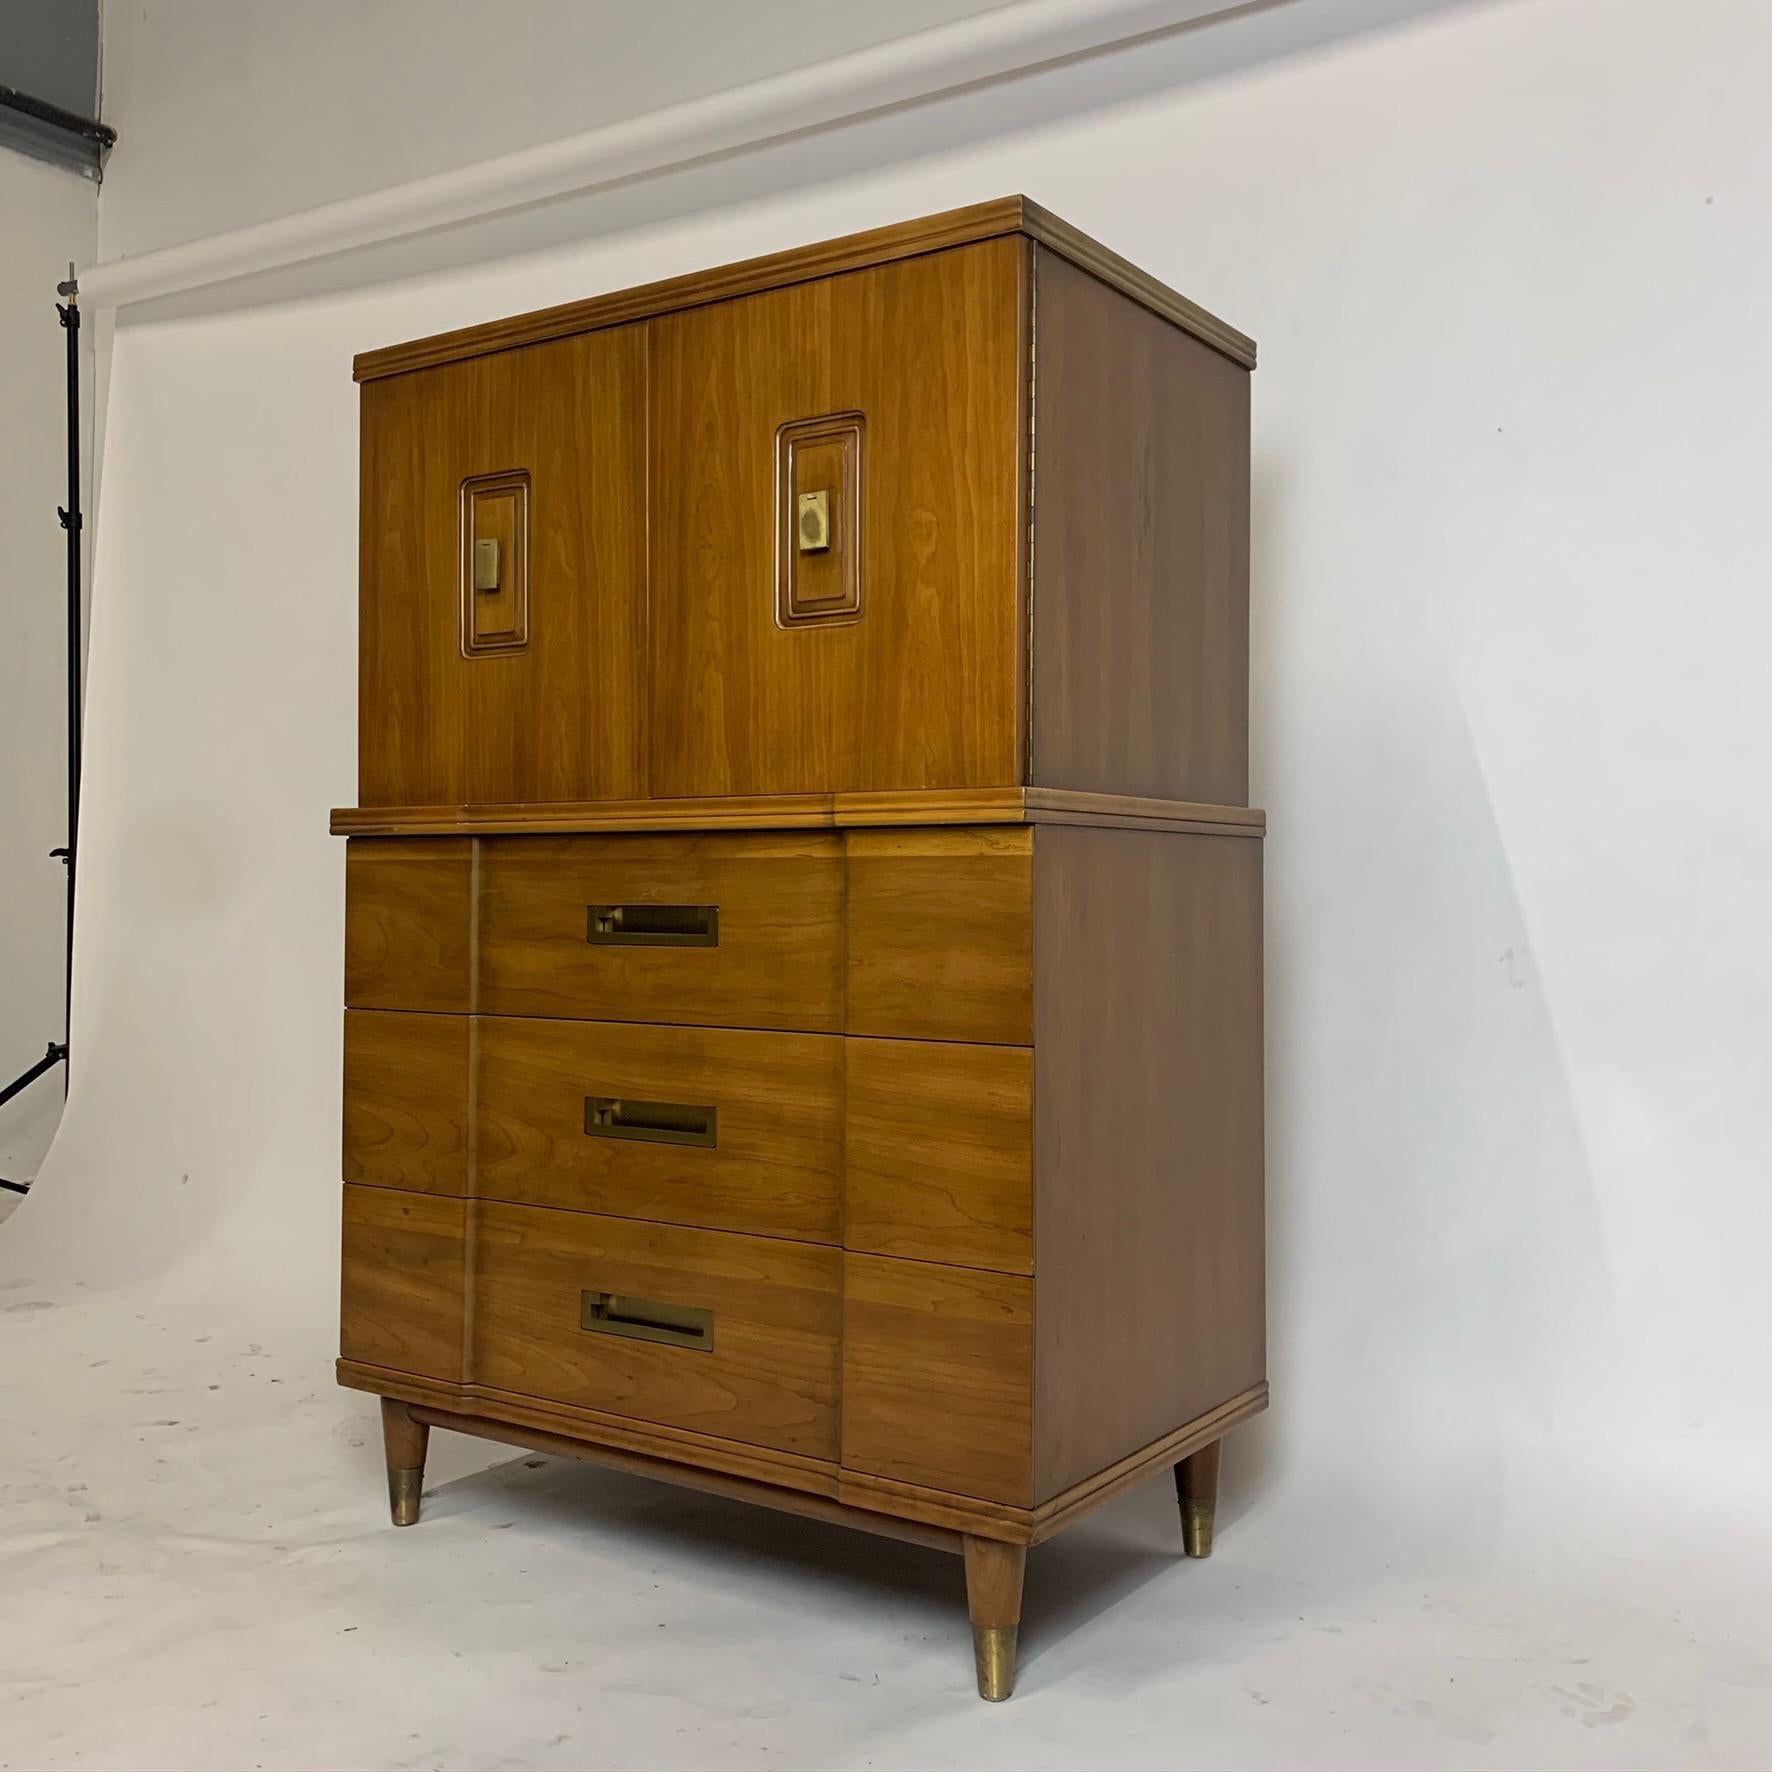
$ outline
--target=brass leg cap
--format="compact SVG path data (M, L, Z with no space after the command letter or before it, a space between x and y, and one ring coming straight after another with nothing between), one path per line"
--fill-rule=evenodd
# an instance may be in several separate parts
M1210 1502L1186 1500L1181 1505L1183 1543L1185 1555L1191 1558L1207 1558L1212 1552L1214 1521L1214 1505Z
M424 1474L422 1468L388 1470L388 1487L392 1522L397 1527L409 1526L418 1522Z
M978 1692L981 1698L995 1702L1008 1699L1014 1686L1018 1631L1017 1627L985 1627L974 1625L973 1634Z

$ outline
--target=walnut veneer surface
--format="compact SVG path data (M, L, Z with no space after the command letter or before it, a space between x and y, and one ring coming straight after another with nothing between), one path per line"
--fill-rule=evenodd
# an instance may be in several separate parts
M1008 1694L1025 1549L1143 1476L1176 1466L1190 1553L1205 1554L1222 1433L1264 1405L1260 814L1247 804L1248 340L1021 198L362 357L360 804L333 816L347 836L341 1381L383 1396L395 1520L415 1519L432 1425L512 1440L964 1552L981 1693Z

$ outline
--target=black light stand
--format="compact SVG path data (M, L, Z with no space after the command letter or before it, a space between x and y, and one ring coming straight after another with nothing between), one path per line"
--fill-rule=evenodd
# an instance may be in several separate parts
M44 1056L0 1091L0 1107L58 1066L68 1065L77 841L82 762L82 599L79 423L80 419L78 291L72 264L67 279L56 292L67 299L56 307L65 336L66 368L68 493L66 508L58 507L58 516L67 538L67 846L50 851L52 857L63 860L66 870L66 966L64 1000L64 1040L48 1043ZM30 1184L0 1179L0 1189L22 1194L29 1191Z

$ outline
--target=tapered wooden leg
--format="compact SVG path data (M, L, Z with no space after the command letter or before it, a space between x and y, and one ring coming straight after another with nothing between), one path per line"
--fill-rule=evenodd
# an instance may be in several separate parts
M394 1399L383 1397L381 1405L391 1515L394 1526L403 1527L416 1523L419 1519L424 1470L430 1429L428 1425L414 1420L407 1405Z
M1188 1557L1203 1558L1211 1555L1222 1441L1215 1442L1184 1459L1173 1468L1181 1516L1184 1552Z
M1027 1547L967 1535L963 1543L969 1614L973 1634L978 1691L982 1698L996 1702L1007 1698L1013 1689Z

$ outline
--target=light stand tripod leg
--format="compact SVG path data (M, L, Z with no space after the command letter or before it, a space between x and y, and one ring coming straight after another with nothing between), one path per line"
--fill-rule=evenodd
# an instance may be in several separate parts
M71 264L68 281L58 286L58 294L67 298L56 306L65 335L68 501L57 513L67 537L67 784L68 838L66 847L51 851L67 868L64 1003L64 1041L49 1043L44 1057L0 1091L1 1107L57 1065L69 1062L75 869L82 767L82 582L79 423L80 418L78 289ZM0 1179L0 1189L21 1194L28 1192L30 1184Z

